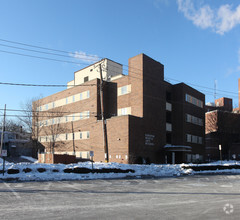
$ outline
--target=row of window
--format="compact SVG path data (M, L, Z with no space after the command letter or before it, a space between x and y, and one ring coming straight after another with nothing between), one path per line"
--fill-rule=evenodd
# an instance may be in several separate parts
M60 141L75 140L89 139L90 137L90 132L88 131L84 131L82 132L69 133L61 134L54 135L54 137L50 135L51 136L41 136L38 138L39 142L51 142L55 141L56 142Z
M76 151L75 153L76 157L80 158L78 157L83 158L90 159L90 151ZM126 160L128 159L128 155L116 155L116 157L115 155L116 159L126 159ZM73 155L73 152L72 151L68 151L64 152L58 151L60 152L54 152L57 154L64 154ZM114 158L114 156L110 155L109 154L109 159Z
M125 115L130 115L131 113L131 107L124 107L126 108L122 108L118 109L118 116Z
M120 159L125 158L120 155L116 155L116 159ZM126 161L128 158L128 156L126 154L125 157ZM110 154L109 156L110 160L112 157Z
M203 126L203 119L193 116L189 114L186 114L186 122L192 123L200 126Z
M42 126L48 126L56 124L64 123L68 122L81 120L86 119L88 119L90 116L90 112L88 111L83 111L85 112L77 113L73 114L60 117L58 117L46 120L40 121L39 124L40 128Z
M192 143L198 144L202 144L203 140L203 138L201 137L189 134L187 134L187 142Z
M186 94L185 99L185 101L190 103L196 106L203 108L203 102L200 100L188 94Z
M37 111L45 111L53 108L58 107L69 104L79 101L89 98L90 98L90 92L89 90L87 91L73 95L73 96L66 97L66 98L54 101L55 102L48 103L44 105L37 107Z
M124 95L130 93L131 91L131 85L125 85L127 86L119 87L118 90L118 96Z

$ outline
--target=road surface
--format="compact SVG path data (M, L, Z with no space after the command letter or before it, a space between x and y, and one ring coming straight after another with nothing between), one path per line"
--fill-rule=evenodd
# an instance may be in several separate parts
M95 180L73 181L43 182L0 183L0 219L57 219L169 219L240 219L240 175L210 175L208 176L192 176L173 178L147 179Z

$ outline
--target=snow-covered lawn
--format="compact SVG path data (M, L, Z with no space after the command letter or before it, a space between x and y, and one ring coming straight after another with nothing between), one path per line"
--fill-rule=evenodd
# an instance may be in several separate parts
M94 169L92 173L92 163L88 162L84 163L72 164L67 165L61 164L49 164L27 163L17 163L19 164L7 163L5 165L5 169L14 171L19 170L19 173L13 174L0 174L0 179L6 180L12 178L23 181L34 181L49 180L53 181L60 180L71 180L94 179L123 178L129 177L142 178L143 176L162 177L166 177L187 175L191 175L203 173L240 173L240 169L215 170L213 171L194 171L190 168L185 168L188 166L206 166L221 165L221 162L218 162L206 164L195 164L161 165L154 164L148 165L133 165L114 163L94 163L93 166ZM124 171L129 170L129 172L110 173L106 173L98 172L102 169L116 169ZM82 173L66 172L66 170L72 171L75 167L75 170L79 169L84 168L90 172L83 174ZM240 165L240 162L230 161L224 161L224 166L235 165ZM2 170L2 161L0 158L0 170Z

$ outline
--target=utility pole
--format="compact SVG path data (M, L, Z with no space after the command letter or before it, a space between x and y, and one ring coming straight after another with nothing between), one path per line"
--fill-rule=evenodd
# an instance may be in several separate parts
M4 115L2 129L1 138L1 142L0 153L2 154L3 141L4 137L4 129L5 131L4 127L5 129L5 124L6 110L6 105L5 103L4 111Z
M5 103L4 112L4 116L2 128L1 139L0 154L3 158L3 176L4 174L5 170L4 172L5 164L5 154L3 157L3 150L2 152L3 148L2 150L3 146L4 134L5 128L5 124L6 110L6 105Z
M75 156L75 138L73 126L73 121L71 121L72 129L72 134L73 148L73 152Z
M109 162L108 149L107 131L106 125L106 121L104 112L104 108L103 93L103 83L102 70L101 61L99 65L100 71L100 99L101 115L102 120L103 134L104 151L105 155L105 162L107 163Z

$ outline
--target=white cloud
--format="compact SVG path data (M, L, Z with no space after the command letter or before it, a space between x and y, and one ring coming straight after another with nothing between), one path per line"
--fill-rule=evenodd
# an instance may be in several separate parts
M162 4L167 5L165 6L169 6L170 3L169 0L154 0L154 2L153 3L156 8L160 9Z
M234 10L232 10L232 6L228 4L220 6L218 9L213 9L208 5L202 5L200 8L196 9L194 5L192 0L177 0L178 8L179 11L183 13L186 18L190 20L197 26L203 29L210 28L215 32L221 35L222 35L227 32L234 28L236 25L240 24L240 5Z
M86 63L93 63L99 61L100 59L97 55L93 55L89 54L89 55L84 52L80 51L77 51L73 53L70 53L70 56L78 60L82 61Z

